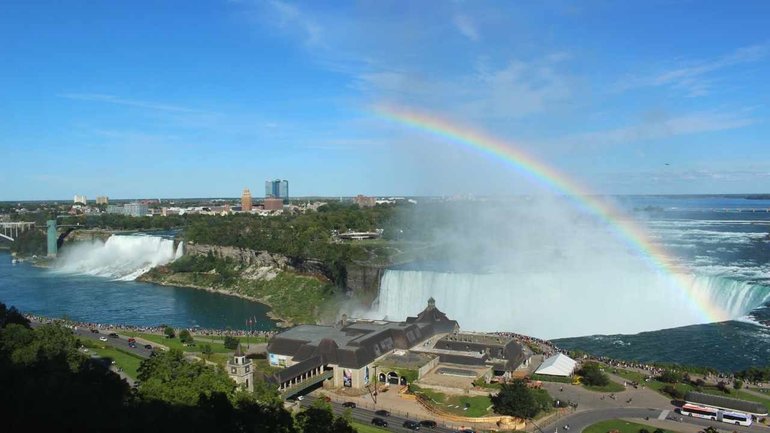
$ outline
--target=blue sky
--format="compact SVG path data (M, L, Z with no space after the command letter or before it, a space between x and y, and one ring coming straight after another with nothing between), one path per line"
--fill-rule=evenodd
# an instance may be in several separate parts
M189 2L4 1L0 8L0 200L64 199L76 194L139 197L238 196L245 186L261 196L265 179L288 178L292 195L404 195L529 193L534 188L501 164L378 117L371 108L383 103L407 106L483 130L510 141L600 193L721 193L770 192L770 149L768 120L770 95L770 2L763 1L721 2L665 1L535 1L301 2L224 0Z

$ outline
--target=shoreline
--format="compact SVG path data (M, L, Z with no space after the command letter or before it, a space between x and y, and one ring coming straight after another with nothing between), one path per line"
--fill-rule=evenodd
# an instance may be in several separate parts
M234 292L224 289L218 289L211 287L207 287L190 284L172 284L161 281L156 281L149 278L143 278L148 273L145 273L136 278L135 281L166 287L186 288L206 291L207 292L236 297L267 306L269 309L266 314L268 318L276 322L276 328L283 329L294 326L293 322L278 315L274 312L274 307L267 301L254 297Z

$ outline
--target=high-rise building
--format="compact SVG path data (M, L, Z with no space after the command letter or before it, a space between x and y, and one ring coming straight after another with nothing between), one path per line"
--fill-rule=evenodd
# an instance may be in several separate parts
M246 212L250 212L252 209L252 199L250 191L247 187L243 191L241 198L241 205L242 211Z
M73 203L78 204L76 203L87 204L87 197L84 195L75 195L73 199Z
M276 179L272 181L265 181L265 198L279 198L287 202L289 198L289 185L287 180Z
M134 203L129 203L124 205L124 214L127 215L136 217L147 216L149 209L147 204L136 202L132 202Z
M99 205L105 205L109 204L109 200L107 196L100 196L96 197L96 204Z

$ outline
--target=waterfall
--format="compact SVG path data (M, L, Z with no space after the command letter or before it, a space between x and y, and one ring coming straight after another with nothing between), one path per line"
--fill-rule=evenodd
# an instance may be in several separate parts
M183 253L183 244L179 243L175 249L173 240L158 236L140 235L113 235L104 242L98 240L71 245L63 249L56 267L56 271L66 273L92 275L127 281L133 280L154 267L166 264L180 257Z
M420 313L429 297L436 299L436 306L458 322L463 329L477 331L511 331L544 338L557 338L599 334L628 334L710 322L703 308L680 288L672 286L671 276L644 272L630 275L625 271L609 269L603 271L568 273L477 274L406 270L387 270L382 278L379 296L369 317L392 320L401 320ZM710 304L718 307L731 319L741 318L770 300L770 286L734 279L724 276L688 275L683 278L691 288Z

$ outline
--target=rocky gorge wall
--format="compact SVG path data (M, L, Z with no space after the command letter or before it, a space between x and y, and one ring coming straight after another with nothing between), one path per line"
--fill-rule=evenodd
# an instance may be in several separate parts
M365 300L373 301L379 292L381 278L386 268L382 267L356 263L345 264L345 281L335 281L333 274L326 264L319 260L302 258L296 258L268 252L243 248L202 244L186 243L184 248L185 254L196 255L208 255L210 251L216 257L229 258L243 264L260 268L270 268L289 271L321 277L340 286L344 286L346 290Z
M271 268L286 271L291 271L302 274L307 274L323 278L329 281L334 281L331 271L321 260L289 257L279 254L269 253L269 252L236 247L199 244L189 242L184 245L184 253L190 255L208 255L209 253L221 258L228 258L248 266L253 266L259 268Z

